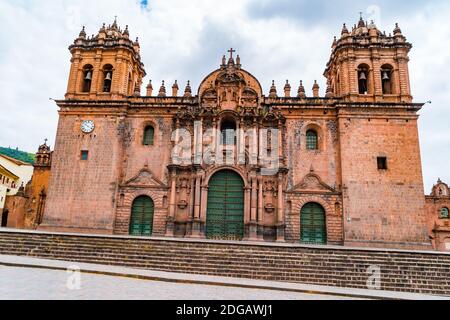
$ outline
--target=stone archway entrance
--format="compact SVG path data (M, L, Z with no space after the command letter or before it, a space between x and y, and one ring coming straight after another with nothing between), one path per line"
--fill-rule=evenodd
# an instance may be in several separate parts
M150 197L146 196L140 196L134 200L132 207L131 218L130 223L129 234L133 236L151 236L153 232L154 203Z
M9 211L6 209L1 216L1 227L7 227L8 221L8 219Z
M316 203L308 203L301 209L301 242L305 244L327 244L326 219L325 210L320 204Z
M206 238L211 239L238 240L242 240L244 236L244 182L239 174L231 170L224 170L216 173L211 179L209 184L206 229Z

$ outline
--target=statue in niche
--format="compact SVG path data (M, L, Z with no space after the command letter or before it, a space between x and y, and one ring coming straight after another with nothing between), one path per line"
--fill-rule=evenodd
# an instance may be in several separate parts
M264 183L265 201L266 204L265 207L266 212L271 213L273 213L275 210L274 200L277 190L275 186L275 182L271 180L269 180Z
M189 179L184 177L180 178L178 188L179 198L178 207L183 210L184 209L188 206L188 197L190 193L190 190Z

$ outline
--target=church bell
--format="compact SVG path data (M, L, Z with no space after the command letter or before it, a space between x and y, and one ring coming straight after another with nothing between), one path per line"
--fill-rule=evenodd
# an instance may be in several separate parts
M107 80L111 81L112 79L111 72L107 72L105 79L106 80Z
M384 71L383 76L383 80L390 80L390 78L387 71Z
M366 74L363 70L363 72L361 72L359 80L367 80Z
M86 75L85 80L92 80L92 72L90 71L88 71Z

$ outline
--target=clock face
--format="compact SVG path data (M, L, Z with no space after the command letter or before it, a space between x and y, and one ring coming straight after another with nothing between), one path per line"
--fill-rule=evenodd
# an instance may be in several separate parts
M81 129L83 133L92 133L94 130L95 129L95 125L93 121L87 120L89 121L84 121L81 126Z

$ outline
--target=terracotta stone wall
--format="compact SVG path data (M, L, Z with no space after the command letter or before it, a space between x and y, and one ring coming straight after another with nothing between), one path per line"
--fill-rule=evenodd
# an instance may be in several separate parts
M288 180L288 190L297 185L306 175L310 173L311 167L317 175L318 174L325 183L335 188L340 185L340 168L338 156L339 149L338 136L338 124L336 115L325 116L318 110L314 110L305 115L291 115L286 124L287 128L287 139L286 152L289 171ZM313 129L318 133L319 143L319 150L307 150L306 143L306 133L309 129Z
M23 194L19 193L18 195L12 196L7 196L5 204L5 208L8 212L8 216L7 225L8 228L12 228L23 229L25 226L25 219L27 206L26 205L29 197L25 197Z
M386 109L382 117L366 113L357 114L353 112L342 116L339 123L340 130L341 155L345 225L345 244L350 245L357 245L384 246L425 248L429 247L428 231L426 225L425 206L417 123L414 116L405 114L396 116L390 115ZM387 157L388 170L378 170L377 161L378 156Z
M89 232L112 233L115 213L116 196L122 159L121 154L121 144L119 140L119 118L113 112L101 114L92 112L94 110L83 110L77 115L68 113L60 115L57 137L53 157L52 174L50 180L50 187L44 219L41 229L45 229L50 225L53 230L73 230L79 232ZM81 133L80 127L83 120L93 120L97 127L92 134L86 135ZM81 150L89 151L89 161L81 161Z
M135 114L131 117L127 119L127 125L130 129L130 136L124 154L124 181L128 180L135 176L145 165L160 180L166 184L168 183L167 168L171 160L172 145L171 141L172 129L172 118L167 116L160 116L150 115L147 110ZM154 141L154 145L150 146L143 145L143 138L144 130L147 125L151 125L155 129Z

